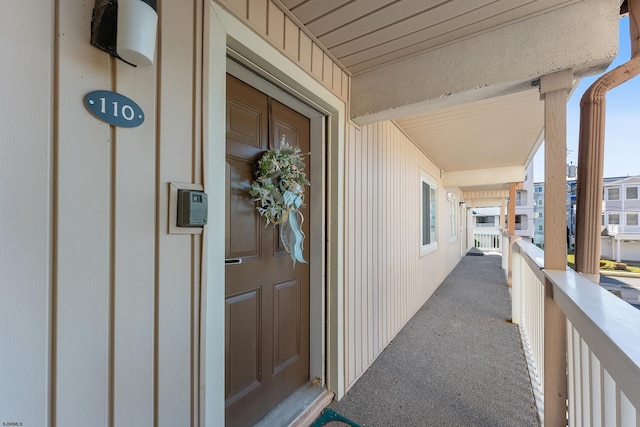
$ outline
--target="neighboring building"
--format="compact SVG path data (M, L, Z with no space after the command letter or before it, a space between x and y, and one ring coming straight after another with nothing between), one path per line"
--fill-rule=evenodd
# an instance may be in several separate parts
M539 182L534 184L534 195L532 200L534 207L534 228L533 243L540 247L544 247L544 183ZM566 216L567 238L568 251L572 251L575 238L575 211L576 189L576 179L571 179L566 181Z
M601 244L601 253L603 257L620 261L640 261L640 225L639 221L640 209L640 175L621 178L607 178L603 186L603 203L602 224L604 229Z
M534 233L535 216L534 215L534 201L531 196L534 192L533 171L533 161L528 165L526 177L521 189L516 191L516 204L515 235L532 240Z
M544 241L544 183L534 183L533 201L534 207L534 211L533 215L534 219L534 226L533 243L539 247L543 247Z
M627 177L607 177L603 179L602 226L601 257L616 260L640 261L640 226L639 222L640 210L640 176L631 176ZM569 179L567 183L566 213L568 246L569 251L573 251L575 240L577 185L575 179ZM534 245L543 246L544 224L544 183L539 182L534 184L534 196L533 201L535 205L534 216Z

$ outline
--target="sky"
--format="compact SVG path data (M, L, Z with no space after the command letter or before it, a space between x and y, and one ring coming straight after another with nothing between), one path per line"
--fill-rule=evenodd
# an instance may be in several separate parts
M609 91L606 98L604 177L615 177L633 175L640 175L640 75L630 81ZM577 165L579 132L580 100L584 93L602 74L583 78L567 103L567 162ZM618 55L607 70L608 71L628 61L631 56L630 50L629 19L628 15L620 20L619 39L619 50ZM534 182L544 181L544 143L534 157Z

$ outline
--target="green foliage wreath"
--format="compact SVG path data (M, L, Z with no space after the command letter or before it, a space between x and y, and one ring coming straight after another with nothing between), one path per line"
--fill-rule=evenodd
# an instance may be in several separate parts
M286 221L290 212L297 209L293 205L286 203L284 195L288 191L303 200L304 194L304 185L310 185L304 172L305 164L299 147L294 147L282 142L277 149L269 150L259 159L256 174L256 179L251 184L249 193L258 204L256 208L259 214L266 219L267 225L271 223L275 225L280 224Z

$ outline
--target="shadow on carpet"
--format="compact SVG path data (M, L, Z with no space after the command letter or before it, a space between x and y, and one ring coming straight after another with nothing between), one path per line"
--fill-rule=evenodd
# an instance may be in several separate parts
M327 408L323 410L319 418L318 417L312 425L311 423L311 427L325 427L323 426L332 427L361 427L360 425L346 418L332 410Z
M484 253L476 248L471 248L466 254L466 256L484 256Z

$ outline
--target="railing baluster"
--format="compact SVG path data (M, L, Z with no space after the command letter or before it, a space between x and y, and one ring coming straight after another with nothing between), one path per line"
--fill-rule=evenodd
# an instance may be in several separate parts
M574 328L573 339L568 341L567 347L573 347L574 351L574 361L573 372L576 391L574 401L574 407L572 411L575 415L576 419L574 424L577 426L583 426L585 421L583 419L583 411L584 395L583 380L582 357L582 353L581 338L578 332Z
M571 402L576 400L575 372L576 372L574 360L575 360L574 349L574 345L567 345L567 352L567 392L568 400ZM576 414L575 405L571 405L568 409L568 425L572 427L576 425ZM569 343L573 342L574 329L570 322L567 319L567 339Z
M601 382L602 374L601 365L599 359L590 351L591 385L591 415L593 427L604 427L602 423L602 380Z
M620 426L636 426L638 422L636 418L636 410L631 402L623 392L620 392Z
M618 399L618 391L615 382L606 369L604 371L604 385L603 392L605 400L604 411L604 426L617 426L616 420L618 417L618 407L617 403Z
M591 427L592 425L591 409L592 405L591 400L591 390L592 386L591 379L590 354L591 354L589 347L582 337L580 341L581 349L581 364L582 388L582 402L581 402L583 413L582 417L584 427Z

